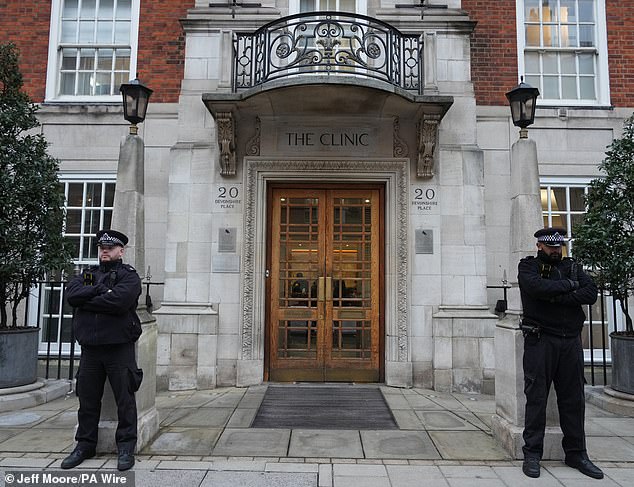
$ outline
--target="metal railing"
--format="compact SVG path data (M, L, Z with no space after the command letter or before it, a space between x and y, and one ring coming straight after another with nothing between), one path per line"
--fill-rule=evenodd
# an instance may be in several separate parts
M39 353L40 365L39 375L47 379L55 378L59 379L64 378L73 379L79 358L72 327L73 310L64 300L64 290L67 280L43 280L37 282L37 290L32 292L26 299L25 308L25 322L41 328L41 336ZM152 313L153 305L150 293L150 287L165 284L144 279L142 283L146 290L145 303L148 312ZM37 298L37 304L34 310L32 301Z
M252 88L277 79L300 75L329 75L337 73L377 79L406 90L422 93L422 42L419 34L404 34L392 26L377 19L361 15L341 12L313 12L293 15L273 21L250 33L234 33L234 43L233 90Z
M587 318L582 331L582 338L585 354L586 377L590 385L608 385L611 379L608 373L611 366L611 357L609 345L609 334L614 331L622 330L625 318L624 314L616 300L603 290L599 290L599 298L595 304L584 306ZM507 292L511 287L505 277L500 285L487 285L487 289L503 289L503 299L496 302L494 311L501 316L507 310Z

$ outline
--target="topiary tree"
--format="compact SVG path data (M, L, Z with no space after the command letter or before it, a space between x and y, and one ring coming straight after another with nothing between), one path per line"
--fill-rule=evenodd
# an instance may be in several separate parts
M22 324L18 322L18 306L28 295L33 285L49 271L62 269L70 264L70 254L62 233L64 196L57 176L58 162L47 154L47 143L43 135L33 130L40 126L35 115L37 108L22 89L23 82L19 67L19 55L15 44L0 44L0 329L15 327Z
M591 182L586 200L588 210L582 223L575 227L574 255L593 272L597 284L619 301L626 318L626 329L625 334L634 335L631 315L629 314L628 299L634 288L634 114L625 121L623 135L609 146L604 160L599 166L605 177L596 179Z

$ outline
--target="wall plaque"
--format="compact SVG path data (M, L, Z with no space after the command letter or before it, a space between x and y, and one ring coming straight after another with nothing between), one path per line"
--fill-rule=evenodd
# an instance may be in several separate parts
M415 232L415 254L433 254L433 230L429 229L416 229Z
M237 228L233 227L225 227L219 228L218 241L218 253L236 253L236 246Z
M214 209L214 212L233 213L242 213L242 183L232 183L230 184L214 184L212 188L212 201Z
M411 201L412 213L419 214L439 214L438 191L436 187L422 185L420 186L412 186L412 199Z

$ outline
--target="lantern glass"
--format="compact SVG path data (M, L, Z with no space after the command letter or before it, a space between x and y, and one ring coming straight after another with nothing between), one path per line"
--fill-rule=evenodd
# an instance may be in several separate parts
M539 90L523 82L505 94L509 101L511 109L511 113L514 125L523 128L525 128L534 123L536 104L536 100L539 95Z
M126 84L122 84L120 88L123 97L124 119L133 124L142 123L145 119L149 98L153 91L141 84L139 80L135 79Z

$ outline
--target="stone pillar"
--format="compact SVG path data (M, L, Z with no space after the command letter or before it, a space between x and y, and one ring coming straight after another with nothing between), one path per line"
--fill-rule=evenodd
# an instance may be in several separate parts
M534 140L521 138L513 144L511 151L511 219L510 223L511 241L509 269L509 281L512 286L508 294L508 310L498 321L495 332L495 355L496 371L495 388L496 410L491 426L493 435L513 458L523 458L522 448L523 442L522 434L524 426L525 406L523 364L523 337L519 327L521 312L521 301L517 278L517 265L520 259L536 252L534 232L543 226L539 181L537 150ZM560 429L556 405L555 391L551 388L547 410L547 423L544 445L543 460L552 459L560 460L563 456L561 445L562 434Z
M122 140L120 148L112 223L111 227L126 234L130 238L123 261L135 267L141 276L145 274L144 227L144 143L141 137L130 134ZM155 320L147 311L143 304L137 310L142 326L142 334L136 344L137 365L144 371L143 381L139 390L136 394L138 430L137 450L139 451L150 442L159 430L159 417L155 406L156 386L157 325ZM99 430L99 439L97 450L103 452L116 451L115 433L117 425L117 411L111 387L108 382L104 392ZM142 294L140 302L145 302Z

